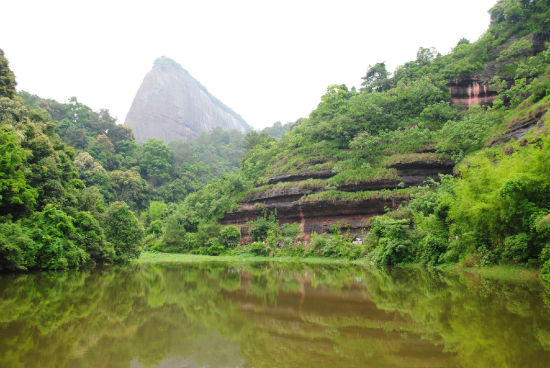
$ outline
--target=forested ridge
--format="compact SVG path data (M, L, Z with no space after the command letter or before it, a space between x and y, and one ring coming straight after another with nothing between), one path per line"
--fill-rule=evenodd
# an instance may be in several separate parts
M383 62L369 66L360 89L331 85L317 107L308 117L286 125L277 124L261 132L240 133L215 131L190 142L174 142L168 146L155 139L138 146L130 129L117 124L105 109L96 113L73 98L66 104L15 91L15 80L3 55L0 61L0 107L2 163L0 181L0 213L1 219L0 268L4 270L77 267L87 264L125 261L140 254L140 250L210 254L313 256L363 258L380 265L419 263L434 265L459 262L468 265L519 264L542 268L542 278L550 276L550 138L548 134L550 95L550 50L544 42L550 31L550 2L542 0L501 0L490 10L491 25L478 41L460 40L449 54L443 55L434 49L421 47L415 60L405 63L390 74ZM310 203L333 201L355 202L376 198L395 198L402 205L366 221L358 242L345 222L332 224L328 233L305 235L298 223L279 224L278 213L267 211L244 228L251 241L241 243L241 229L234 225L224 226L220 223L228 211L238 211L246 197L287 189L308 191L298 201ZM451 103L450 83L465 79L487 80L495 96L488 106ZM453 175L444 175L423 185L405 185L395 168L412 162L455 165ZM380 183L396 182L394 187L371 190L343 190L348 186L367 187ZM305 173L318 174L288 183L273 179Z

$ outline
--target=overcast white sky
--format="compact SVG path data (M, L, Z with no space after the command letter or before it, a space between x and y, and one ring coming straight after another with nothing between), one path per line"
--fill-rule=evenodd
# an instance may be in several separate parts
M365 0L265 1L261 0L143 1L93 0L50 1L11 0L3 2L0 24L0 46L4 51L16 76L19 89L63 102L73 95L94 109L107 108L122 123L140 84L156 58L165 55L177 61L216 96L256 128L266 127L276 121L288 122L307 116L330 84L345 83L349 86L358 86L369 65L383 60L391 71L404 62L415 59L418 47L433 47L445 54L464 36L474 42L488 28L489 20L488 11L497 0L395 0L375 1Z

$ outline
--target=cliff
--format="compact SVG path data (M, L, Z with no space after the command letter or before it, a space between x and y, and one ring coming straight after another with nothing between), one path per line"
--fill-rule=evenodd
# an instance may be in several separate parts
M366 221L371 217L384 214L387 209L395 210L402 203L409 199L409 194L399 188L414 187L420 185L428 178L437 179L439 174L452 174L454 163L450 161L444 161L434 162L426 160L394 163L388 166L396 171L397 176L394 180L385 178L338 185L335 191L331 192L326 188L308 184L305 180L311 179L326 178L335 174L325 171L314 173L303 173L299 175L278 175L271 178L270 183L287 183L286 187L261 190L248 196L242 200L238 210L227 212L221 223L227 225L231 224L240 226L245 237L247 233L246 223L256 219L266 213L276 213L280 223L299 223L302 231L306 234L306 238L313 232L322 233L329 230L330 225L344 222L349 225L351 232L357 234L366 226ZM360 194L358 198L346 199L346 193ZM334 198L322 195L334 192ZM320 196L309 196L313 194L320 194ZM340 192L343 198L337 197Z
M138 143L142 143L151 138L156 138L162 140L166 143L177 140L187 140L197 137L199 133L209 131L216 127L228 130L237 130L243 132L251 127L237 114L209 93L206 89L175 61L165 57L161 57L155 61L153 69L146 75L135 97L131 107L126 117L125 125L131 127Z
M476 73L451 80L448 85L452 103L468 108L474 105L480 105L491 106L498 94L497 90L491 83L492 78L497 74L497 72L506 61L500 61L498 58L485 63L483 69ZM530 34L520 39L529 41L531 47L524 50L519 56L527 57L536 55L546 49L547 42L550 42L550 32L539 32ZM503 50L507 49L519 39L512 37L494 50L494 55L499 55ZM509 85L513 85L514 79L508 77L507 81Z

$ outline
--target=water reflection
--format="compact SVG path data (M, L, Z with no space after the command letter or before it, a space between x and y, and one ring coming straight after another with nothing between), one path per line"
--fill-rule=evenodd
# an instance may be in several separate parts
M212 263L214 264L142 265L96 270L0 276L0 367L310 367L432 367L453 366L476 367L546 367L550 361L550 322L549 293L537 282L510 282L490 280L453 273L412 269L396 269L388 273L358 266L336 266L262 263L245 265Z

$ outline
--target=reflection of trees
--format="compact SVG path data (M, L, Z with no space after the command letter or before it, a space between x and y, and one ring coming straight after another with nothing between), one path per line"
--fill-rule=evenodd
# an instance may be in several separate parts
M514 283L471 278L459 274L396 268L390 274L357 266L282 264L263 263L242 265L211 264L126 266L97 270L1 276L0 281L0 367L127 367L135 359L145 366L155 366L165 359L188 359L202 366L252 366L257 367L328 366L352 366L367 363L372 366L443 366L448 365L481 366L541 366L550 359L550 314L543 301L549 295L535 282Z
M411 318L418 327L419 331L435 341L441 341L447 350L457 352L460 364L464 366L481 367L527 366L534 367L538 366L545 367L550 359L550 340L546 339L550 332L550 320L549 309L543 302L544 292L538 282L510 282L473 278L454 273L431 272L406 269L396 269L391 276L381 274L375 279L367 279L366 286L379 308L396 311Z

